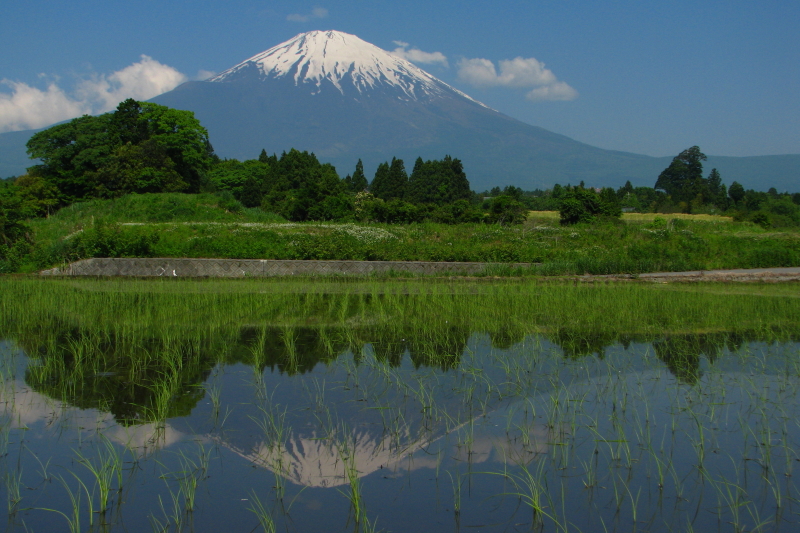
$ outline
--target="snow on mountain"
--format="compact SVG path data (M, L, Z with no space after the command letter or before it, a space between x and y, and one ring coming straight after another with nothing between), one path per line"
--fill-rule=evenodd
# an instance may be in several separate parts
M314 31L300 34L287 41L256 55L208 80L212 82L228 82L251 76L255 69L262 79L291 77L296 86L309 86L312 94L321 92L326 84L330 84L344 95L351 86L360 96L379 88L389 88L399 90L402 98L415 101L443 96L448 93L454 93L479 104L484 105L450 86L409 62L355 36L337 31Z

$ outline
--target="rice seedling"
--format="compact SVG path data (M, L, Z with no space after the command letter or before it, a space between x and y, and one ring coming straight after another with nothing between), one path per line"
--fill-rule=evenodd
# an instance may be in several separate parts
M351 515L356 525L364 523L368 528L368 523L364 506L361 483L356 459L355 442L349 442L348 439L349 432L344 424L341 428L341 433L347 437L337 442L338 453L344 467L344 474L350 490L346 492L342 491L348 498L350 502L351 511Z
M21 490L23 486L22 481L22 468L14 471L6 471L3 475L3 479L7 494L7 500L8 514L13 515L18 508L18 504L22 501L22 497Z
M67 522L70 533L80 533L84 530L81 527L81 503L82 493L86 494L88 501L88 513L90 527L93 523L93 510L90 495L88 489L81 479L73 473L72 474L78 482L78 487L74 490L69 486L62 476L56 477L67 493L71 506L68 514L58 509L46 508L36 508L44 511L56 513L62 516Z
M270 513L267 509L254 490L251 490L249 500L250 504L248 510L254 514L255 514L261 527L265 533L276 533L276 525Z

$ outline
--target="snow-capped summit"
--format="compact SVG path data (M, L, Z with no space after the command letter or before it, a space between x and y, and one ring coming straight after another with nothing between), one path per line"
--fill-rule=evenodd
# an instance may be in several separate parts
M291 78L296 86L310 89L311 94L322 92L328 85L345 95L362 96L379 89L392 89L401 99L418 100L438 97L450 92L471 99L413 64L351 34L331 30L302 33L285 42L256 55L210 79L211 82L228 82L252 77L255 73L260 79Z

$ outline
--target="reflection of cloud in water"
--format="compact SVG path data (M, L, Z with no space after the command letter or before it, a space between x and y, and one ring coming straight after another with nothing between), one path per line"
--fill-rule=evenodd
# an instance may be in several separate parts
M102 430L105 436L119 444L134 448L165 448L181 440L184 435L167 424L161 425L150 423L127 427L116 424L113 414L93 409L80 409L37 392L20 380L4 382L0 389L0 398L8 421L13 428L21 428L42 424L48 427L66 423L72 429L80 431Z
M477 433L469 444L460 443L455 446L453 457L457 461L476 463L482 463L490 461L507 462L517 464L526 463L540 454L548 453L550 447L550 443L556 439L556 435L542 423L525 429L525 435L510 437L503 430L502 435L483 432Z

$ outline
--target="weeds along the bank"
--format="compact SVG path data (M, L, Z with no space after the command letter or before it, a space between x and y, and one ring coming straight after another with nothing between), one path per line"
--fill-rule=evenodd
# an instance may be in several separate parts
M541 264L536 274L598 274L728 268L795 266L800 264L800 239L796 230L769 231L751 223L656 218L639 221L561 227L557 220L533 218L521 226L422 223L403 225L336 223L286 223L258 210L231 213L215 208L213 199L203 195L191 200L181 196L132 195L113 201L96 201L65 208L49 218L31 221L35 242L29 254L16 260L20 271L29 272L88 257L158 257L351 260L464 261Z

